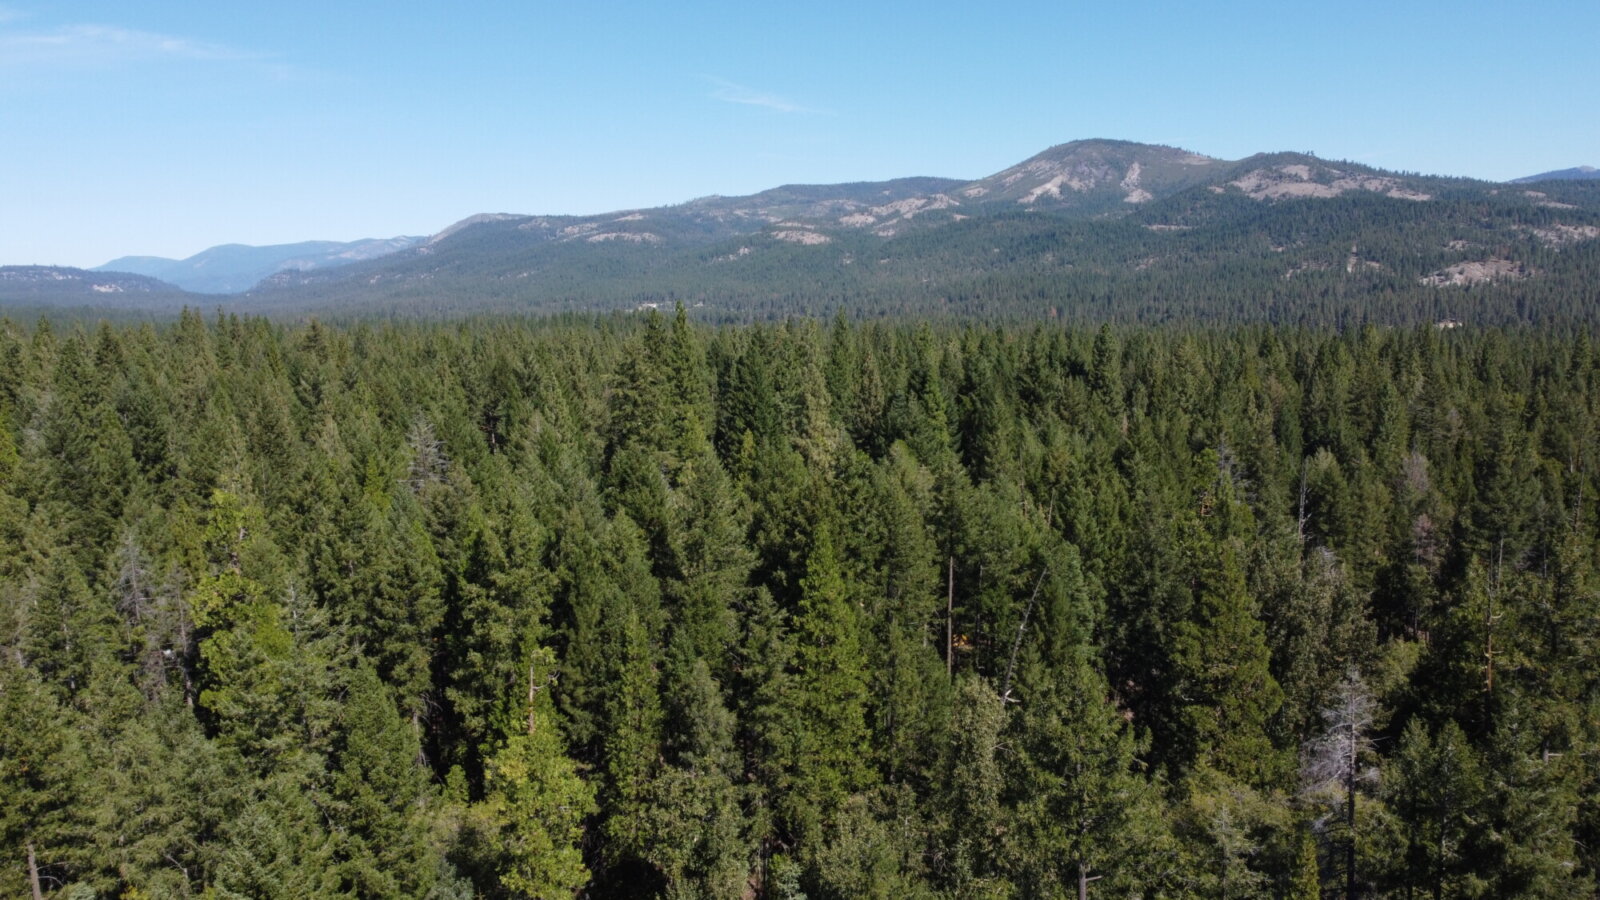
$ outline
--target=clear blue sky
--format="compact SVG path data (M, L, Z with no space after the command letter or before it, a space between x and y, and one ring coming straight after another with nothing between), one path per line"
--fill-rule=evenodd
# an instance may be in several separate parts
M1600 161L1600 2L1552 2L1140 3L1016 2L989 6L928 0L917 3L588 2L398 3L278 0L274 3L0 0L0 264L96 265L125 253L183 257L212 245L425 234L475 212L586 213L673 203L710 193L744 194L785 183L872 180L912 174L980 178L1057 143L1094 136L1160 142L1230 159L1267 150L1305 150L1393 169L1500 179Z

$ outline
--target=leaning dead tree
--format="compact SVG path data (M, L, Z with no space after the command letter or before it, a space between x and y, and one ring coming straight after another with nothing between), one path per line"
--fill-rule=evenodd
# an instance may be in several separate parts
M1027 625L1044 579L1048 574L1048 567L1041 571L1037 580L1029 601L1019 622L1011 650L1005 677L1000 695L1003 703L1017 702L1010 696L1010 689L1019 652Z

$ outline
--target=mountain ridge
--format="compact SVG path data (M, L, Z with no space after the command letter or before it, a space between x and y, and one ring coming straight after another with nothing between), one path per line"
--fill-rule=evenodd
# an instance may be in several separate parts
M177 308L193 296L175 285L144 275L122 272L101 272L72 267L20 265L0 267L0 303L23 305L39 304L44 307L66 305L111 309L122 307L149 310Z
M226 294L244 292L274 273L288 269L305 270L330 267L373 259L415 246L426 238L409 236L341 242L316 240L274 245L221 244L182 259L147 256L124 256L88 270L98 272L127 272L159 279L193 293Z
M1166 146L1091 138L1057 145L990 175L968 181L930 176L825 185L787 184L742 197L707 196L674 205L585 215L476 214L395 253L334 268L282 269L221 304L263 313L343 315L453 315L481 311L552 312L627 309L681 300L711 317L743 318L849 309L858 316L910 312L964 315L1055 316L1324 321L1357 314L1395 322L1440 318L1528 322L1562 308L1564 316L1591 315L1593 272L1600 265L1600 181L1550 181L1533 188L1459 178L1394 172L1306 153L1272 152L1228 161Z
M1563 181L1600 179L1600 170L1592 166L1584 165L1565 169L1551 171L1515 179L1507 183L1516 184L1524 184L1545 181Z
M743 196L712 195L662 207L622 209L590 215L482 213L462 218L429 239L430 245L475 225L516 220L529 231L556 224L567 230L560 238L584 237L590 224L636 222L677 212L725 223L740 221L781 226L784 218L804 218L803 227L841 226L867 229L884 237L892 236L917 218L944 223L969 216L970 209L1008 208L1092 217L1126 215L1139 206L1215 180L1220 175L1237 174L1228 184L1252 194L1247 177L1260 170L1254 200L1336 196L1354 190L1424 193L1404 187L1406 181L1451 180L1444 176L1406 176L1351 162L1324 160L1306 153L1266 152L1235 161L1211 157L1181 148L1094 137L1055 145L1019 163L988 176L968 181L928 176L833 184L790 184ZM622 232L640 234L643 227L622 228ZM1284 188L1298 181L1305 187Z

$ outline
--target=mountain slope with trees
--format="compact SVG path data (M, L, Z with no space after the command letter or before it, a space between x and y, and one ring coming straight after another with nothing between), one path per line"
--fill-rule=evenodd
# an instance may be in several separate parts
M1312 326L1407 325L1452 320L1474 325L1573 324L1592 320L1600 274L1600 181L1550 181L1518 186L1391 172L1294 153L1262 154L1238 161L1218 160L1175 148L1094 139L1060 145L989 177L972 181L930 178L838 185L790 185L747 197L709 197L670 207L587 216L478 215L462 221L411 249L337 268L279 272L242 297L191 297L196 306L286 317L457 317L481 312L552 313L624 310L682 302L700 319L739 322L831 313L842 307L858 318L908 314L1011 321L1276 323ZM12 306L84 306L80 294L16 294L0 280L0 301ZM173 307L125 297L111 299L129 308L169 312Z
M910 313L1017 319L1272 321L1304 324L1415 323L1452 319L1480 324L1582 320L1590 313L1600 244L1600 191L1590 184L1562 181L1532 191L1482 182L1393 173L1302 154L1263 154L1232 163L1166 147L1094 139L1062 145L987 178L961 184L928 179L828 187L792 187L744 198L718 198L600 217L478 217L413 252L340 272L285 277L265 285L252 297L257 309L313 308L332 314L360 310L392 314L619 309L681 301L704 316L731 321L829 312L842 304L859 316Z

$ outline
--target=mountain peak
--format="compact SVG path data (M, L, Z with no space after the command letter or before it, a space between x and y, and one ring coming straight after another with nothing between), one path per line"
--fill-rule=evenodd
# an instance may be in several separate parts
M1516 184L1555 180L1583 180L1600 179L1600 170L1592 166L1584 165L1571 168L1552 171L1530 176L1514 179L1510 182Z
M1206 164L1218 162L1219 160L1181 148L1163 144L1156 144L1108 138L1089 138L1075 140L1051 146L1029 159L1048 158L1058 158L1086 154L1127 154L1147 156L1166 156L1174 159L1187 160L1192 164Z
M1112 211L1128 204L1140 204L1203 182L1214 173L1222 161L1179 148L1105 139L1087 139L1056 145L1012 167L956 190L956 197L988 203L1007 200L1027 209L1042 204L1059 208Z

